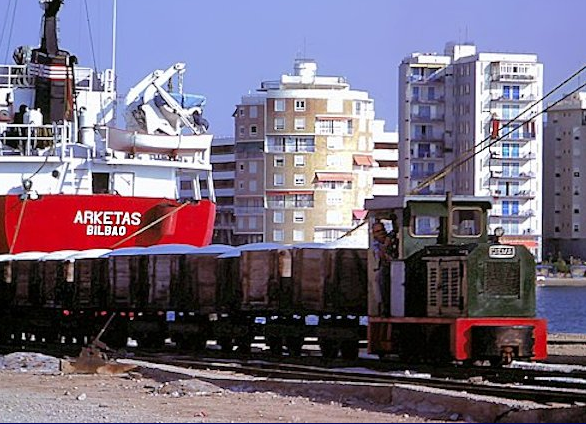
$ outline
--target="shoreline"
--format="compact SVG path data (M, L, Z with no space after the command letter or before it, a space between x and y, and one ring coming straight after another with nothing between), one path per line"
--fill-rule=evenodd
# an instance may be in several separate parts
M573 286L577 287L586 286L586 278L580 277L582 278L562 278L550 277L543 280L537 280L536 283L537 286L553 287L558 286Z

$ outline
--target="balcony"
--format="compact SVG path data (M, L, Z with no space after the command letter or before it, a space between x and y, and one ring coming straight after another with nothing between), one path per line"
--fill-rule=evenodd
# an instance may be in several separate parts
M418 96L416 97L411 97L410 102L416 104L432 104L443 103L445 99L446 98L442 95L443 96L438 96L431 98L426 98Z
M443 121L444 119L444 114L424 115L418 115L412 114L410 117L413 122L424 122Z
M492 94L490 100L494 102L518 103L522 103L531 102L537 100L536 96L532 94L528 95L522 95L516 98L508 97L503 96L502 94Z
M535 198L535 192L527 190L521 190L517 192L512 192L506 193L501 190L497 189L495 190L491 190L491 196L495 197L502 198L521 199L528 200Z
M531 217L535 216L535 212L533 209L529 209L520 211L510 211L512 210L505 211L497 209L494 209L490 211L489 210L490 216L511 219L524 220Z
M491 81L499 81L503 82L507 81L516 82L526 82L528 83L533 82L536 78L536 76L530 73L509 73L493 72L491 75Z
M262 215L264 212L264 207L242 206L237 206L233 208L234 210L234 215Z

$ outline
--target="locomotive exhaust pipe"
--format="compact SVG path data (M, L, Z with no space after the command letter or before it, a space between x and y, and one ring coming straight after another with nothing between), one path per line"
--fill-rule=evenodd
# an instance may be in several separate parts
M452 235L453 217L452 210L453 206L452 201L452 195L451 191L447 191L446 193L447 215L447 223L446 238L446 242L448 245L452 244Z

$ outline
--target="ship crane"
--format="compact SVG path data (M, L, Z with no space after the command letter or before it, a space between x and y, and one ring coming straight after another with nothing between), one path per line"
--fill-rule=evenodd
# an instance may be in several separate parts
M197 135L206 133L208 125L207 121L201 117L206 100L204 96L171 91L173 77L177 76L179 81L178 85L181 90L183 76L186 64L178 62L164 70L156 70L130 89L125 99L126 112L125 117L128 130L136 131L153 134L180 135L186 129Z

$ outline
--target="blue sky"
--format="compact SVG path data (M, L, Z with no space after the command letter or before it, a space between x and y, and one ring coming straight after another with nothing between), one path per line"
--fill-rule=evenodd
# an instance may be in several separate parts
M398 66L404 57L415 51L441 53L447 41L472 41L483 52L535 53L544 65L544 91L549 90L586 63L586 46L583 35L586 0L490 0L422 0L416 1L370 0L300 0L289 2L274 0L214 1L184 0L118 0L117 67L119 95L124 95L131 86L155 69L164 69L176 62L186 62L185 91L205 95L208 99L205 115L211 124L210 131L217 135L233 135L233 112L242 95L257 90L261 81L278 79L281 74L292 72L295 57L307 57L317 60L319 75L346 76L352 88L367 91L374 100L377 118L386 120L386 130L395 130L397 122L397 83ZM66 0L59 15L60 47L78 56L81 65L93 67L94 57L99 71L111 66L111 36L112 0ZM38 46L41 10L36 0L1 0L2 8L13 7L0 13L0 61L11 63L12 50L19 45ZM88 28L88 14L93 41L93 55ZM11 18L17 4L14 25Z

